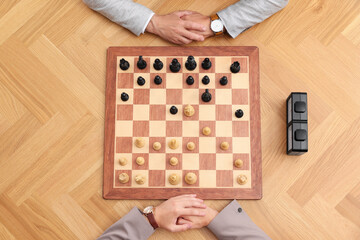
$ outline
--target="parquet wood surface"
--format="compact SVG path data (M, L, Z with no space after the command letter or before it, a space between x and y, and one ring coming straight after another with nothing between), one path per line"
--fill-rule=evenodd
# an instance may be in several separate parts
M141 208L153 204L160 204L160 200L106 200L102 198L106 49L110 46L169 46L172 45L150 34L137 37L87 8L81 1L61 0L50 1L38 0L16 0L0 2L0 230L0 239L94 239L134 206ZM238 201L255 222L273 239L360 239L360 137L360 2L356 0L328 1L312 0L290 1L288 6L282 11L242 34L236 39L216 37L191 46L258 46L260 50L260 68L261 124L263 173L263 200ZM309 152L299 157L285 155L286 139L285 100L291 91L308 91L309 111ZM161 14L180 9L189 9L210 15L236 1L178 1L138 1ZM173 234L161 229L155 232L151 239L216 239L211 232L204 229ZM219 210L228 204L228 200L206 201L211 206Z

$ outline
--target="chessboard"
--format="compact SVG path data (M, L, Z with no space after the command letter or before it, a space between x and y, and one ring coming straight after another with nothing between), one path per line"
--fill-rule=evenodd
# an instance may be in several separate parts
M259 51L257 47L109 47L107 53L106 96L103 194L104 199L165 199L182 194L196 193L199 198L206 199L258 199L262 198L260 94L259 75Z

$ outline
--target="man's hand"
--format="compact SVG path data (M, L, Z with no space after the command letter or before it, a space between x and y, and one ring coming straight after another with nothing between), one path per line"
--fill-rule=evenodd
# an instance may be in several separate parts
M201 217L197 216L183 216L179 218L177 224L181 225L192 224L192 227L190 228L201 228L208 225L216 216L218 213L219 212L209 207L207 207L206 210L206 215Z
M177 11L166 15L154 15L147 26L146 31L157 35L166 40L176 44L188 44L194 41L203 41L204 39L202 32L206 30L206 26L199 23L188 20L182 19L182 17L189 16L195 12L189 11Z
M206 206L201 199L196 198L196 194L192 195L183 195L171 198L161 204L155 208L154 216L157 223L160 227L168 230L174 232L184 231L192 227L192 223L188 222L181 225L177 225L177 219L181 216L194 217L198 217L205 216L206 212Z
M195 30L192 30L193 33L201 34L204 38L208 38L209 37L214 36L214 34L210 27L211 21L210 17L208 16L202 15L202 14L197 12L193 12L193 14L187 15L182 16L181 19L195 23L201 24L201 25L205 26L205 30L200 32Z

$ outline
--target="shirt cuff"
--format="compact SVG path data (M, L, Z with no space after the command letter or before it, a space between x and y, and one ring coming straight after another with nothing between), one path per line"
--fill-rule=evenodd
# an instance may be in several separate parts
M146 21L141 33L144 34L147 27L150 21L155 13L153 12L152 12L149 17L147 21Z

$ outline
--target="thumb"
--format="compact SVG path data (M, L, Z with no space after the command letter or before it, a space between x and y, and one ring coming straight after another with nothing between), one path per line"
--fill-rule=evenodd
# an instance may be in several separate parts
M174 12L175 15L181 18L182 17L187 15L191 15L191 14L195 13L195 12L187 10L181 10L183 11L178 11Z

